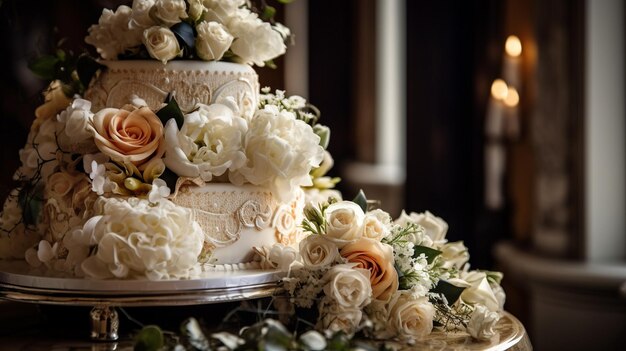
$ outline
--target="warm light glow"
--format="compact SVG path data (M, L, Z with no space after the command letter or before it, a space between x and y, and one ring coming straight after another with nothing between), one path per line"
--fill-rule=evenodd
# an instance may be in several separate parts
M493 81L491 88L491 93L494 98L498 100L503 100L507 97L508 89L507 84L501 79L497 79Z
M506 40L505 46L505 50L507 54L513 57L517 57L521 54L522 50L522 47L520 39L516 36L514 35L510 35Z
M518 105L519 101L519 95L516 89L512 87L509 87L505 98L504 101L505 104L510 107L514 107Z

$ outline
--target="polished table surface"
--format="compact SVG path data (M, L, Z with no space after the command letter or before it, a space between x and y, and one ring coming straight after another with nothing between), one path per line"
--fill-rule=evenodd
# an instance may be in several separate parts
M121 339L114 343L91 342L88 337L88 331L83 322L87 320L88 309L83 307L51 306L4 301L0 301L0 350L40 351L47 350L63 351L102 350L132 350L131 333L138 328L130 320L124 320L125 328L121 328ZM505 312L496 328L497 335L489 341L476 341L464 333L446 333L434 331L426 340L418 342L412 346L400 347L400 349L413 350L501 350L528 351L532 350L530 340L522 324L512 315ZM183 320L189 313L198 317L224 314L229 309L234 306L216 305L185 307L174 307L130 308L124 309L136 319L158 324L165 323L165 329L176 330L175 323Z

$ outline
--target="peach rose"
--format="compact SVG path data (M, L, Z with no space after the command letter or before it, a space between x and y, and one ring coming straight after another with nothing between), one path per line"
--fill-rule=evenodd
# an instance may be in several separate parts
M341 256L345 258L352 263L356 263L356 268L362 268L370 271L370 281L372 288L372 297L379 300L388 301L391 297L398 289L399 282L397 273L394 266L393 250L391 246L369 238L361 238L344 246L340 252Z
M105 108L94 115L93 123L95 143L99 150L115 161L132 163L142 171L146 163L154 158L160 158L164 152L161 146L163 138L163 125L157 116L147 107L137 109L133 107L129 110L125 109Z

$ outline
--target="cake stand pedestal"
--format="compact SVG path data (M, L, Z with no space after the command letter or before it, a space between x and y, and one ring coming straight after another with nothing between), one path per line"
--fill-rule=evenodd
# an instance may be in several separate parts
M35 271L24 261L4 262L0 261L0 298L13 301L43 304L81 306L91 306L91 336L92 340L113 341L118 339L119 320L115 307L177 306L192 305L199 305L247 300L271 296L276 292L278 282L286 273L276 270L257 270L253 269L226 271L215 271L203 272L200 278L191 280L168 280L160 281L138 280L95 280L45 276L40 272Z

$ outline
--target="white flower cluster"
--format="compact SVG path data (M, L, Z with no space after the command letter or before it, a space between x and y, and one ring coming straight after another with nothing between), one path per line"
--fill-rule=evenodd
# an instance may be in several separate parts
M170 202L162 202L156 205L146 200L136 198L120 199L109 199L101 198L102 213L91 218L84 226L65 237L64 243L69 252L68 257L77 274L99 279L114 278L147 278L151 280L170 279L182 279L196 277L199 273L196 264L204 243L204 235L199 225L193 220L191 211Z
M324 150L319 144L319 138L308 124L296 119L293 113L276 109L269 105L257 112L250 122L234 113L228 106L220 104L214 104L209 106L200 105L198 110L185 116L183 125L179 127L174 120L170 120L165 126L165 143L166 155L164 160L167 167L181 177L200 178L206 182L227 175L229 181L238 185L248 183L269 188L281 201L289 200L297 187L311 185L310 171L319 165L324 156Z
M261 66L286 52L285 40L290 34L289 29L278 23L273 25L264 21L255 13L251 11L246 0L133 0L132 8L123 5L114 10L104 9L97 25L91 25L85 41L95 47L104 60L116 60L119 55L136 55L142 45L150 56L164 63L182 55L185 46L195 49L195 57L208 61L221 60L226 57L234 61ZM179 29L181 25L189 26L187 31Z
M461 241L448 243L445 237L448 227L446 222L429 212L404 214L394 221L382 210L365 211L355 202L341 201L308 209L303 227L310 233L300 244L300 254L297 261L291 264L289 276L282 282L294 305L303 308L317 308L319 315L316 328L327 331L352 333L363 329L366 334L379 339L397 338L409 341L421 340L432 331L436 322L445 329L464 329L476 339L487 339L494 335L494 328L504 304L504 293L499 284L501 277L499 273L469 270L467 250ZM460 297L455 301L447 301L446 293L437 289L440 282L458 290Z

